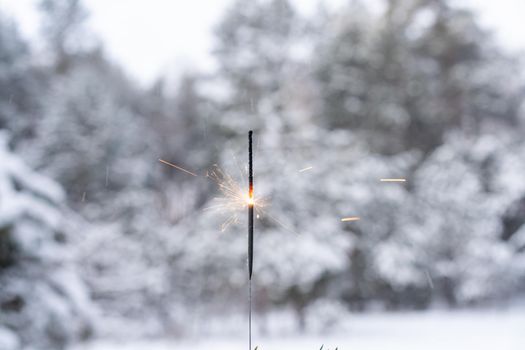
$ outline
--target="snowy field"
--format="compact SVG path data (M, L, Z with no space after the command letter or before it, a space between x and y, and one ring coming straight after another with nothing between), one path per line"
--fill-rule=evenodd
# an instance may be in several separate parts
M347 331L324 335L294 335L263 338L258 336L254 338L254 346L258 345L261 350L305 349L318 350L324 343L324 349L333 349L337 347L341 350L351 349L356 350L467 350L471 349L482 350L525 350L525 310L520 308L516 310L496 311L427 312L423 313L388 314L372 314L351 316L348 320ZM117 342L101 341L75 348L74 350L166 350L181 349L204 350L244 350L248 346L245 337L237 338L219 338L179 341L165 341Z

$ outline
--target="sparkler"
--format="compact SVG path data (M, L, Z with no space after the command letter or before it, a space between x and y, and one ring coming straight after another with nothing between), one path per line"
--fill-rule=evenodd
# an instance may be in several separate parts
M249 350L251 350L251 343L252 337L251 333L252 327L251 328L252 314L252 282L253 260L253 250L254 210L253 180L253 163L252 140L253 131L251 129L248 134L249 147L248 152L248 171L249 169L248 178L249 185L248 200L248 267L249 289Z
M253 247L254 211L253 181L253 163L252 140L252 136L253 132L250 130L248 134L249 140L249 153L248 151L249 159L249 163L248 170L249 168L248 180L249 184L248 207L248 267L249 279L251 280L252 276L253 264Z

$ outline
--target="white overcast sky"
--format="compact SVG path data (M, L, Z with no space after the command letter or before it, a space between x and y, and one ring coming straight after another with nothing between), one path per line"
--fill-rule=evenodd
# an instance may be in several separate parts
M163 73L174 77L186 69L209 69L214 64L209 54L213 44L212 30L226 8L234 0L83 0L91 13L89 26L103 41L108 52L114 59L122 63L130 74L145 83L149 83ZM525 11L525 0L455 0L454 2L462 4L474 9L480 16L482 24L495 32L496 38L507 48L512 51L525 50L525 22L523 18ZM33 38L38 30L38 17L34 9L35 0L0 0L0 10L16 17L24 34ZM308 11L315 9L316 0L295 0L298 5ZM325 0L329 2L344 2L344 0Z

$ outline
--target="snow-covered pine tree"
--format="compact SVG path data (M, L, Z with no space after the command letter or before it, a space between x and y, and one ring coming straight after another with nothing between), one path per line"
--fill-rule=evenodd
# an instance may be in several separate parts
M32 58L30 49L26 42L22 39L15 23L4 15L0 10L0 128L9 130L11 134L11 141L18 146L20 141L29 137L33 134L34 128L34 124L36 120L35 113L38 109L39 96L37 92L39 88L39 81L36 73L31 64Z
M404 2L394 1L384 1L382 10L371 11L363 2L353 2L352 6L331 16L316 51L320 53L315 59L322 107L319 113L323 115L325 124L330 128L350 128L364 134L373 150L388 154L413 149L430 152L443 142L443 138L451 128L459 128L469 133L476 133L482 119L492 118L503 123L512 123L516 121L520 97L518 65L510 59L503 57L469 11L454 6L447 0L432 1L417 0Z
M25 346L40 350L63 349L70 344L91 335L93 328L91 317L91 306L85 285L77 273L67 242L68 236L73 232L67 232L67 224L64 212L65 194L58 184L33 171L17 156L8 149L8 136L4 130L0 134L0 330L0 344L5 345L2 349L17 350Z

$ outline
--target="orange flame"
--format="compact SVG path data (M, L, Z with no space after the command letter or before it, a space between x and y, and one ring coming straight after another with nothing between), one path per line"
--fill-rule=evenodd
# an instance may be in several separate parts
M248 197L247 202L249 206L254 206L255 202L254 199L253 190L253 186L250 185Z

